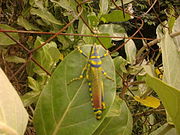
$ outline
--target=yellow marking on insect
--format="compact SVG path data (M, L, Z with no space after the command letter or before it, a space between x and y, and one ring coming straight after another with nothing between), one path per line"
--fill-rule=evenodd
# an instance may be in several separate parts
M105 56L109 55L109 54L108 50L103 56L105 57Z
M95 65L101 65L102 63L102 61L96 62L97 61L93 61L91 60L90 62Z
M93 56L89 57L93 59L94 58L100 58L100 56Z
M102 112L103 111L99 110L93 113L97 114L101 114Z
M90 93L91 98L92 97L92 93Z
M106 107L105 103L103 101L102 103L102 108L105 109Z
M96 116L96 119L99 120L101 119L101 116Z
M158 68L155 68L155 73L157 74L158 78L162 79L163 75L163 73L162 69Z
M91 83L89 81L88 85L91 86Z

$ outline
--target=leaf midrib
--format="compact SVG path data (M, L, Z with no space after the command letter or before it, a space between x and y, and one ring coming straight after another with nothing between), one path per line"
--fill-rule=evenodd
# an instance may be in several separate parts
M59 128L61 125L67 113L68 112L71 105L75 99L77 95L78 94L80 89L81 89L83 82L84 84L84 78L79 88L75 94L72 99L69 103L69 104L63 114L61 118L57 124L57 126L56 126L54 131L52 135L56 135L59 129ZM65 74L66 72L66 67L65 69ZM66 87L67 90L67 85L65 85ZM66 80L66 79L65 78L65 80Z

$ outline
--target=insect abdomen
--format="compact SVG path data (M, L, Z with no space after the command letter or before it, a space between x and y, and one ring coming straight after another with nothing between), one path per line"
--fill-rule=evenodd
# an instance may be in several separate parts
M89 90L92 104L94 112L96 116L96 119L99 119L97 120L101 119L102 112L104 108L103 101L103 84L101 76L101 71L97 68L91 67L89 72L90 72L89 86Z

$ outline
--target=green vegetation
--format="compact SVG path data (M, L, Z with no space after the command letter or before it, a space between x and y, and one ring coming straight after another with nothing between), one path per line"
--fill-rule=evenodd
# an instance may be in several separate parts
M22 0L0 0L0 93L0 134L15 135L82 135L170 135L180 135L180 79L178 78L180 75L180 22L178 1L164 0L155 1L137 0L127 0L122 3L122 0L101 0L97 1L89 0ZM97 120L94 115L89 94L88 78L86 75L93 77L102 78L103 87L104 91L104 101L107 107L103 112L101 120ZM89 72L85 70L84 78L74 81L70 84L68 84L72 79L80 76L84 67L89 60L78 51L77 47L81 46L83 52L89 57L91 50L91 46L96 45L100 45L99 54L101 57L108 49L109 55L101 59L103 69L114 81L108 79L101 74L90 75L98 72ZM97 83L92 90L102 85Z

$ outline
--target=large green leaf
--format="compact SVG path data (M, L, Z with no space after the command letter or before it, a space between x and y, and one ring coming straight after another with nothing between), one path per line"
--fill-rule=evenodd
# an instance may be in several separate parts
M130 16L129 14L125 14L125 18L124 19L123 11L119 10L113 10L112 12L108 14L102 15L101 20L107 23L108 22L120 22L127 21L132 18Z
M72 10L76 11L76 2L73 0L49 0L54 3L55 3L68 11L72 12Z
M109 48L112 47L111 39L109 38L103 38L99 37L99 39L104 46L105 48ZM97 35L106 36L111 36L108 34L99 34ZM98 40L95 41L97 42L95 43L100 44Z
M26 61L26 60L20 57L16 56L9 56L5 57L5 60L8 62L21 63L25 63Z
M86 35L91 34L92 34L88 27L80 20L79 23L79 28L80 32L79 30L80 34L88 34ZM83 37L83 41L87 44L91 44L94 43L94 39L96 38L90 37Z
M132 125L133 123L131 114L129 110L124 101L119 99L119 97L116 97L116 98L115 102L114 102L112 107L108 116L110 116L111 117L106 117L102 124L99 127L95 132L93 135L131 135L132 129Z
M68 85L66 84L74 78L79 77L85 64L87 64L87 58L86 58L76 50L67 56L58 66L54 72L45 88L42 93L37 104L34 116L34 124L38 135L88 135L92 134L99 125L100 125L114 100L115 94L115 88L116 84L111 80L107 79L103 77L104 88L105 94L105 101L107 108L103 113L103 118L100 120L96 120L92 108L89 94L88 89L88 84L87 79L83 79L75 81ZM106 56L105 58L102 58L102 66L109 76L111 76L115 81L115 72L113 62L110 56ZM91 47L87 45L80 48L88 55L90 51ZM106 51L99 45L100 52L101 57Z
M90 12L87 17L88 21L91 26L97 27L98 23L99 25L99 20L95 12Z
M55 24L60 25L64 25L62 23L53 16L53 14L52 14L46 9L45 8L39 9L32 8L30 12L32 13L30 14L36 15L49 22Z
M156 93L157 93L161 100L164 106L171 118L178 132L180 133L180 114L179 116L180 110L180 91L177 89L173 87L172 87L160 80L147 74L146 79L147 85L153 89L154 89Z
M43 70L37 65L32 62L27 66L28 76L29 74L28 80L28 84L32 91L25 93L22 97L22 99L25 107L37 101L38 98L42 89L44 88L44 84L46 84L49 78L48 77L45 71ZM47 70L47 71L52 72L52 71L56 65L56 64L59 60L60 56L60 53L55 42L51 41L51 42L42 47L35 52L33 57L37 60L39 64ZM35 48L39 46L43 43L43 40L39 37L37 37L34 47ZM33 76L36 72L36 79L35 79L29 76Z
M103 33L101 34L106 33L112 36L117 36L118 37L118 36L122 37L126 36L125 31L125 29L121 26L117 24L103 24L99 26L99 29L100 33ZM122 40L122 38L116 38L112 38L112 40L116 40L117 41L118 40Z
M1 81L0 90L0 134L3 135L24 135L24 134L28 120L28 115L17 93L9 81L4 73L0 67L0 83Z
M17 44L15 42L6 35L4 33L0 32L0 45L8 45ZM0 24L0 29L7 30L17 30L5 24ZM14 39L18 41L19 39L19 37L17 33L9 33L10 36L14 38Z
M24 18L22 17L24 16L19 16L17 22L18 20L18 25L22 26L23 27L27 30L40 30L38 27L31 23L27 20Z
M40 65L46 69L47 71L51 72L52 68L54 67L56 63L59 59L58 59L60 55L60 53L58 49L57 48L57 44L55 42L51 41L51 42L46 44L46 45L42 47L37 51L34 54L34 58L38 61ZM35 73L36 73L41 76L45 76L46 77L47 75L39 66L35 65L34 69L33 69ZM43 43L44 43L42 39L43 38L37 37L36 41L35 42L34 48L35 48L39 46Z
M163 77L164 81L168 83L170 85L178 89L180 89L180 78L179 80L180 72L179 68L180 66L180 55L178 51L177 46L179 46L180 45L175 45L173 38L171 38L168 32L168 29L164 28L160 26L158 26L157 31L158 37L161 38L162 38L160 43L159 44L161 48L162 52L163 69L164 69Z

